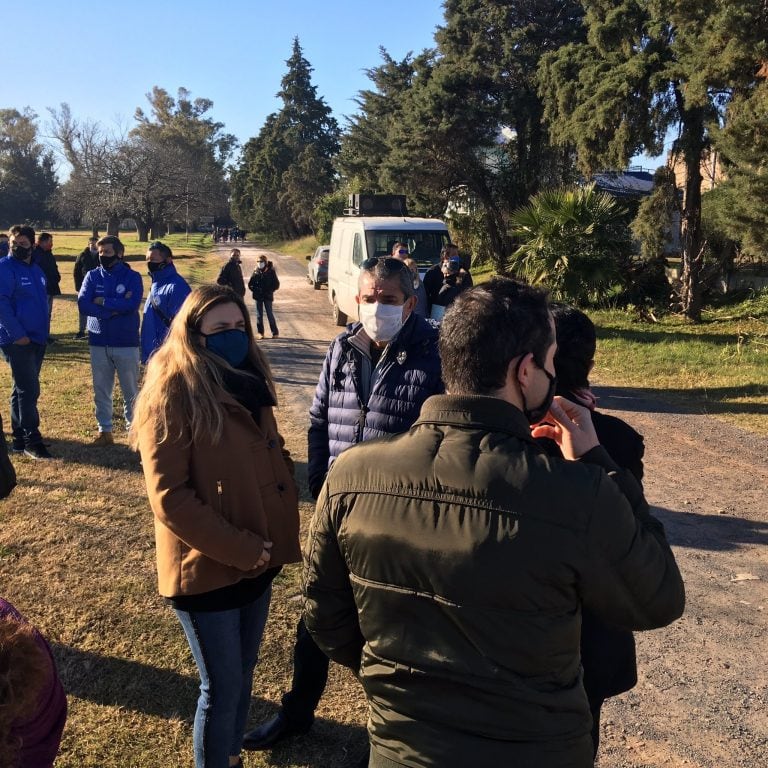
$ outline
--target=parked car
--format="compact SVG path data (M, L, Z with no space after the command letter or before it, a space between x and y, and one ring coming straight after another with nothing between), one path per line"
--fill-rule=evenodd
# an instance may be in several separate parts
M308 280L313 286L315 290L319 290L322 284L327 284L328 280L328 261L330 245L318 247L312 257L309 257L308 272L307 276Z

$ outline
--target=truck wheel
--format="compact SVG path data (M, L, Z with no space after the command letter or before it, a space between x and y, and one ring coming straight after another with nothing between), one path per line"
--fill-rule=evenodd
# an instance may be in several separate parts
M315 280L313 282L313 286L314 290L320 290L321 288L321 283Z
M339 307L335 296L334 295L332 305L333 317L334 321L337 326L346 326L347 322L347 315L341 311Z

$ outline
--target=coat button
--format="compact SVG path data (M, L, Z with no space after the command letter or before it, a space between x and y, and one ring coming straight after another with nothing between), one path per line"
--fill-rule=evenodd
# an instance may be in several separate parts
M277 486L278 491L282 492L285 491L286 488L284 484L280 483Z
M277 443L276 439L273 438L268 441L267 446L270 450L276 447Z

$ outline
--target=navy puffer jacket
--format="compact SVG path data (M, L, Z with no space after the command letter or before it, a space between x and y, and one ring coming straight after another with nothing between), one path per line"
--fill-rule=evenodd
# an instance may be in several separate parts
M361 323L352 324L332 342L327 353L310 412L310 427L308 433L308 478L310 491L314 497L318 496L329 467L342 451L355 444L366 440L407 431L418 418L422 404L431 395L444 393L438 347L438 331L432 323L412 313L393 342L388 345L374 372L367 402L365 398L366 382L361 379L372 366L352 340L361 330Z

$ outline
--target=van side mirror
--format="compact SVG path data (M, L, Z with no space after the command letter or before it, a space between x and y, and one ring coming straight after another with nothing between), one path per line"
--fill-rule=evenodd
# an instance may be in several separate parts
M310 261L312 257L311 255L307 255L305 258L306 261Z

